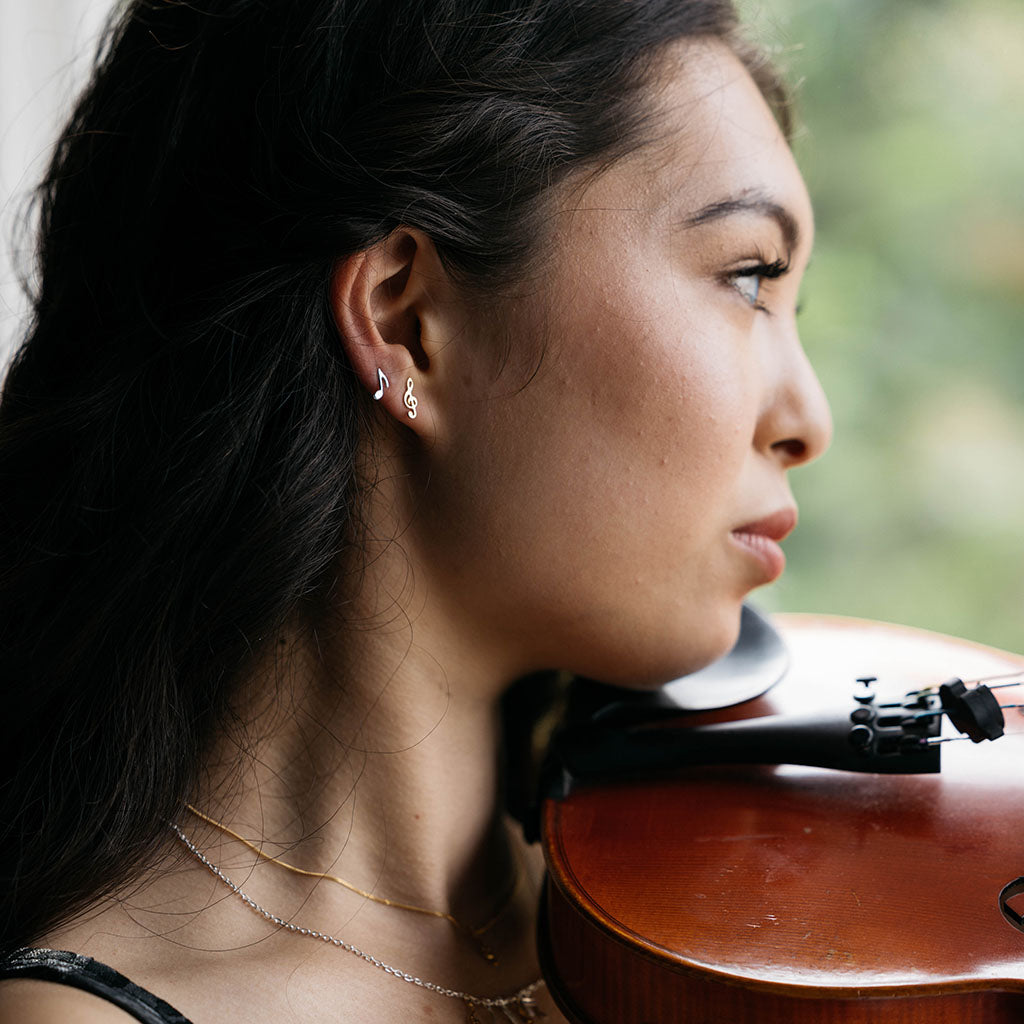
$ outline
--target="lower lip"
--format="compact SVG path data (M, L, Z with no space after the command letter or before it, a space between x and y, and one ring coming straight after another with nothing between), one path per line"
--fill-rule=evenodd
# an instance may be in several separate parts
M766 582L771 582L778 578L784 570L786 562L785 555L780 545L770 538L762 535L734 531L731 535L738 544L758 561L763 570Z

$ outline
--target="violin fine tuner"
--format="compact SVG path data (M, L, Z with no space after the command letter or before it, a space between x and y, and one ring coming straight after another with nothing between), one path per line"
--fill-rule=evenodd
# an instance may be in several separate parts
M986 740L994 740L1004 735L1005 720L1000 705L989 687L980 683L968 689L963 680L957 678L933 688L909 692L902 703L881 704L879 710L884 713L879 721L888 726L912 726L901 717L901 711L911 714L914 720L932 719L938 723L944 715L963 736L943 738L936 735L921 736L918 740L928 745L964 738L976 743ZM864 734L856 731L869 720L860 708L851 714L851 720L857 724L851 734L851 742L860 743ZM873 694L855 694L854 699L864 707L872 706L875 699ZM869 684L877 680L873 677L857 679L858 683ZM897 752L890 742L886 752Z
M969 690L961 679L954 679L938 688L943 710L956 729L976 743L986 740L993 740L1003 736L1005 722L1001 708L990 688L982 683Z

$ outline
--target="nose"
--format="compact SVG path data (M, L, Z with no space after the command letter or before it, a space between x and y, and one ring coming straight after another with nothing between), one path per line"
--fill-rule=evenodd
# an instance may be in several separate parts
M779 461L786 469L810 462L824 453L830 444L832 435L832 420L828 402L823 389L803 349L794 327L768 339L765 382L766 386L765 401L755 437L755 447Z

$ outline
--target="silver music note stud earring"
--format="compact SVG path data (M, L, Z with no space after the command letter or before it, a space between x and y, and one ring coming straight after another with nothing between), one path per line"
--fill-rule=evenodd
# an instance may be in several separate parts
M411 377L407 379L406 390L403 397L404 406L408 409L408 417L415 420L417 413L418 399L412 394L414 383Z
M385 388L389 387L390 383L387 377L384 373L382 369L378 368L379 386L378 390L373 395L374 400L379 401L383 396Z

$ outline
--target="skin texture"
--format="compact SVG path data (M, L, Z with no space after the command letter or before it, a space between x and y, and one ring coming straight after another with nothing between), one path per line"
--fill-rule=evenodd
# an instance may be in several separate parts
M444 922L375 905L338 887L291 876L194 819L181 823L209 857L273 912L342 937L423 978L480 994L510 993L537 976L532 920L540 875L536 857L503 822L499 799L498 698L510 681L531 669L558 667L629 685L650 686L707 663L735 640L742 598L776 571L743 540L741 527L793 506L786 473L824 451L831 433L827 406L797 339L794 307L813 232L808 197L784 139L747 72L726 49L700 41L669 51L653 99L661 115L657 141L609 168L572 181L552 199L551 234L540 269L506 302L488 305L461 293L423 233L407 229L337 267L331 297L342 343L371 400L381 368L392 383L375 407L375 435L366 442L366 466L377 466L364 509L369 560L356 593L337 613L347 625L284 635L238 711L251 725L245 759L227 738L211 762L202 808L296 865L335 873L391 899L449 911L473 926L488 918L517 863L520 879L510 906L487 935L501 962L491 968ZM399 983L350 956L268 927L171 841L166 864L139 887L46 942L101 958L196 1021L463 1021L463 1005ZM788 273L760 283L751 266L788 260ZM414 420L402 399L411 376L419 406ZM503 373L495 372L506 340L514 352Z

